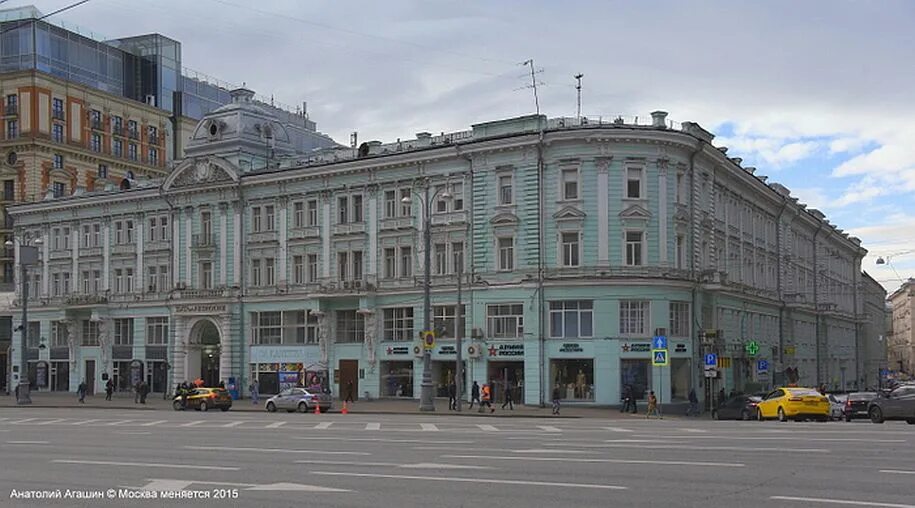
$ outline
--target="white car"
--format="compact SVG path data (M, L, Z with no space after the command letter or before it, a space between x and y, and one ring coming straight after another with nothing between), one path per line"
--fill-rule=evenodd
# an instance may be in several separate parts
M841 420L844 416L844 409L848 394L828 394L827 397L830 403L830 416L832 420Z

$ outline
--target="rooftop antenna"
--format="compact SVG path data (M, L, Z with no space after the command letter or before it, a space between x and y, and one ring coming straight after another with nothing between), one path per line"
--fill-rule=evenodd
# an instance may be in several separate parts
M573 77L577 80L576 91L577 89L577 116L580 120L581 116L581 88L582 90L581 81L583 75L581 72Z
M540 114L539 99L537 88L538 83L535 76L535 72L534 63L533 59L529 59L520 64L523 65L529 66L530 70L531 83L530 88L532 88L535 102L536 113L539 118Z

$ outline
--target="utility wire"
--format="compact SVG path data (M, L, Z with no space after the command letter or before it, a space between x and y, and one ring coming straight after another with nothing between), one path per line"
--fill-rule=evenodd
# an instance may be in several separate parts
M80 0L34 19L28 19L24 20L12 27L5 30L0 31L0 34L5 33L9 31L13 31L34 21L39 21L74 8L89 2L91 0ZM0 3L1 4L9 0L2 0Z

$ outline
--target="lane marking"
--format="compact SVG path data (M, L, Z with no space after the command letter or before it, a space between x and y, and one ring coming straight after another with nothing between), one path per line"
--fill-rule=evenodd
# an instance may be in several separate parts
M17 425L33 421L37 419L38 418L28 418L24 419L8 422L12 425Z
M101 421L97 419L87 419L89 420L84 420L75 422L70 424L71 425L77 426L86 424Z
M538 426L538 428L544 431L549 432L562 432L562 430L554 426L548 426L542 425L544 426Z
M381 424L379 423L367 423L365 426L365 430L380 430L381 428Z
M552 462L587 463L606 463L629 464L662 465L691 466L724 467L745 467L745 464L741 463L708 462L686 461L649 460L627 459L612 459L561 457L516 457L473 455L442 455L443 458L475 459L527 461Z
M628 429L620 427L604 427L604 429L616 432L621 432L628 433L635 432L631 429Z
M272 423L266 426L265 428L278 428L286 424L288 422L282 421L278 422Z
M422 423L420 424L422 431L439 431L438 427L434 424L428 423Z
M115 434L128 435L149 435L152 433L148 431L115 431Z
M332 422L322 422L314 426L314 429L318 430L327 429L335 422L330 421Z
M903 439L878 439L856 438L830 438L796 437L770 436L738 436L740 435L728 436L719 434L712 436L688 435L649 435L639 435L636 437L649 437L657 439L679 439L702 440L714 440L718 441L725 440L748 441L752 440L757 441L798 441L829 442L856 442L879 443L890 443L895 444L908 442Z
M140 463L126 462L104 461L81 460L73 459L53 459L51 463L94 465L105 465L118 466L139 467L162 468L188 469L205 470L230 471L239 471L239 467L200 465L173 464L153 463Z
M328 437L310 437L292 436L292 439L303 440L331 441L354 442L367 442L390 443L434 444L475 444L475 441L459 441L455 440L451 441L444 440L440 441L434 440L393 439L377 438L350 438Z
M772 496L768 499L774 500L795 501L799 502L814 503L836 504L843 505L866 506L888 508L915 508L915 505L887 503L864 501L845 500L821 498L800 497L786 496Z
M678 430L685 432L698 433L707 433L708 431L703 429L687 428L679 428Z
M205 423L205 421L201 420L197 420L199 421L194 421L179 425L181 427L190 427L198 425Z
M305 450L282 449L270 448L238 447L191 446L184 446L185 449L208 451L242 451L268 453L294 453L317 454L340 455L349 455L368 456L373 454L366 452L340 451L329 451L309 449Z
M19 445L44 444L51 444L47 441L7 441L6 444Z
M224 428L236 427L242 425L246 421L235 421L220 426Z
M47 421L34 424L37 425L46 425L55 424L66 421L66 419L54 419Z
M370 467L394 467L406 469L451 469L474 470L490 470L494 468L487 466L452 464L428 463L404 464L377 462L358 462L336 461L304 460L298 460L294 463L305 464L331 465Z
M163 491L182 490L193 483L207 485L224 486L240 488L248 490L302 491L317 492L352 492L351 490L282 482L270 484L258 484L234 482L224 482L200 480L187 481L183 480L157 479L149 479L149 484L139 488L125 487L134 490L154 490Z
M682 450L727 451L750 452L773 452L796 453L832 453L827 449L809 448L811 449L795 448L755 447L723 446L710 446L688 445L670 444L652 445L646 444L636 445L624 444L609 442L605 444L584 444L562 443L549 443L543 443L548 446L565 446L577 448L625 448L648 449Z
M626 490L628 487L611 485L585 484L550 482L543 482L519 480L502 480L486 478L442 477L375 474L365 473L352 473L320 471L311 471L310 474L330 476L340 476L395 479L426 481L458 482L467 483L481 483L554 487L585 488L607 490Z
M164 423L167 423L167 420L156 420L158 421L154 421L141 424L140 426L147 427L153 426Z
M898 474L915 475L915 471L899 470L879 470L880 473L894 474Z
M492 425L484 424L478 424L477 427L482 430L488 432L497 432L500 430Z
M127 423L133 422L135 420L116 420L118 421L110 422L103 425L108 426L116 426L121 425Z

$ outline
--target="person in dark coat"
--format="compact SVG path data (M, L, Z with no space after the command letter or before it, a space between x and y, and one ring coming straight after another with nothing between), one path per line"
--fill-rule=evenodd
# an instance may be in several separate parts
M476 381L474 381L472 386L471 393L471 401L468 409L472 409L474 402L481 406L480 393L480 387Z
M449 397L449 410L457 410L456 385L453 380L449 385L448 389Z
M85 403L85 398L87 390L87 385L85 381L83 381L79 384L78 389L78 399L80 403Z
M552 415L560 415L560 403L561 395L560 384L555 384L552 394Z
M354 386L351 380L347 382L346 389L346 395L344 401L350 403L354 402Z
M134 386L135 404L139 403L140 397L141 385L141 381L137 381L137 382Z
M149 385L145 381L141 381L139 387L140 404L146 404L146 399L149 392Z
M112 400L112 396L114 389L114 385L113 381L110 377L106 383L105 392L106 390L106 396L105 400L107 401L111 401Z
M631 411L634 405L633 396L633 392L631 384L626 384L624 387L622 396L623 400L623 404L620 411L623 413Z
M512 391L510 385L506 385L504 392L504 401L501 407L504 410L507 404L510 410L513 410L513 406Z

